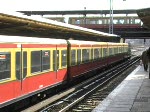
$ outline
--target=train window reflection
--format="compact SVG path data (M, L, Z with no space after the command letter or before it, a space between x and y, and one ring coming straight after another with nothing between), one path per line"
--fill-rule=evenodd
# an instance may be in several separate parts
M67 50L63 50L61 51L62 61L62 65L60 66L65 67L67 66Z
M118 19L118 24L124 24L125 20L124 19L120 19L119 21Z
M41 51L32 51L31 54L31 73L37 72L41 71Z
M118 24L118 20L113 20L113 24Z
M76 20L75 23L76 24L81 24L81 21L80 20Z
M107 55L107 48L103 48L103 57L106 57Z
M82 60L83 64L84 62L88 62L89 61L90 51L89 49L83 49L82 52Z
M76 50L71 50L71 65L76 65Z
M96 24L96 21L95 20L91 20L90 23L91 24Z
M113 55L113 49L111 48L109 48L109 55Z
M8 78L12 77L11 76L11 56L10 52L0 52L0 80Z
M42 51L42 70L49 70L50 68L50 51Z
M81 49L78 49L77 52L77 63L80 64L81 62Z
M21 57L20 59L21 53L20 52L16 52L16 77L19 81L21 77L20 75L22 74L20 74L21 70L20 72L21 68Z
M59 69L59 50L53 50L53 70L56 71Z
M140 19L135 19L135 24L140 24L141 20L140 22Z
M97 48L98 49L94 49L94 59L98 59L99 57L99 49Z
M103 21L102 20L98 20L98 24L103 24Z

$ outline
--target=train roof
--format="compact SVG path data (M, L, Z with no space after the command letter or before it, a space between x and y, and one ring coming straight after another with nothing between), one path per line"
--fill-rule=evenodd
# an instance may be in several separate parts
M4 13L0 13L0 25L2 26L1 29L0 34L6 35L4 34L13 35L24 35L28 36L29 35L31 36L36 35L34 36L41 35L45 35L45 37L51 38L50 35L54 35L60 34L64 36L64 37L67 35L78 35L92 37L101 37L105 38L110 37L112 38L119 37L118 35L110 34L85 28L68 24L55 21L47 19L41 17L37 17L22 15L21 13L15 12L2 12ZM57 37L59 38L58 35Z
M105 45L107 44L112 45L128 45L128 43L121 43L107 42L101 42L91 41L87 41L73 40L68 40L70 44L83 45L88 45L86 44L93 45L100 45L98 44Z
M34 43L32 44L36 43L37 45L37 43L42 44L42 43L47 44L67 44L67 41L63 39L56 39L42 38L30 37L16 36L12 36L0 35L0 43Z
M117 19L121 19L124 18L122 19L133 18L138 19L140 17L136 16L132 16L128 15L130 16L113 16L114 20L115 18ZM86 19L110 19L110 17L108 16L103 17L101 16L87 16ZM81 16L83 17L69 17L69 19L84 19L86 17ZM58 16L58 18L59 18L59 17ZM56 19L57 19L57 18L56 17Z
M107 42L102 42L90 41L86 41L74 40L68 40L70 44L83 45L87 45L87 44L91 45L100 44L107 44Z

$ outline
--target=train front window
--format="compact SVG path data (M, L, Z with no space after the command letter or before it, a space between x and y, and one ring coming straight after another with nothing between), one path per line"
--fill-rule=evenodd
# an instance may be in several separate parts
M12 77L11 76L11 56L10 52L0 52L0 80L8 78Z

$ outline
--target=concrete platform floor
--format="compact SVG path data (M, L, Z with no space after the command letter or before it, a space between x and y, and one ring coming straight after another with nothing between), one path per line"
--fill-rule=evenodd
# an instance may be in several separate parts
M142 65L141 67L140 65L122 82L119 86L115 87L117 88L109 94L106 99L101 102L92 112L150 112L150 80L148 77L148 72L145 72Z

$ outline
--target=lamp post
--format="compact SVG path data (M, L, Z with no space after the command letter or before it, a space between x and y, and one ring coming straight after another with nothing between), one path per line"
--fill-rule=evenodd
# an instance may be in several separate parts
M84 7L84 13L85 11L84 18L84 27L86 27L86 7Z
M113 0L110 0L110 16L109 29L109 33L112 34L113 34Z
M110 0L110 16L109 29L109 33L112 34L113 34L113 0ZM127 0L122 0L125 1Z

